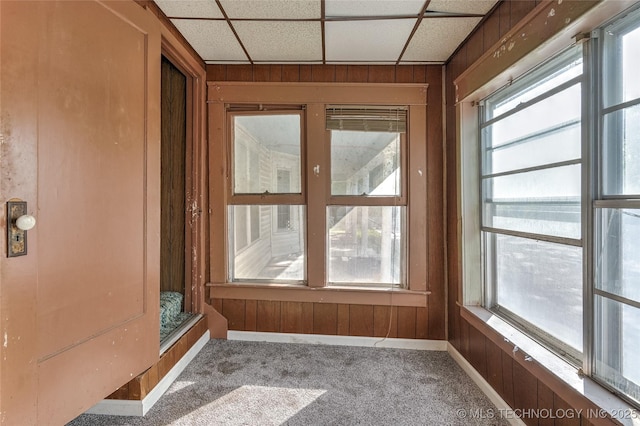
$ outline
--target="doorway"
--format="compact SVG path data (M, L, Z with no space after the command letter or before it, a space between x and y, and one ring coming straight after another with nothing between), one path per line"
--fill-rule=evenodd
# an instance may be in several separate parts
M189 283L191 275L186 272L187 258L186 242L187 228L186 224L187 146L187 116L188 78L167 58L163 55L161 66L161 220L160 295L160 339L161 353L180 337L188 329L194 318L190 305L191 295L186 291L192 287Z

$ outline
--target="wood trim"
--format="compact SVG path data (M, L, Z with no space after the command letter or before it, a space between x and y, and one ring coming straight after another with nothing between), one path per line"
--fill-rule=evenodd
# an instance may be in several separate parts
M542 58L549 57L574 43L574 37L579 34L590 31L606 20L635 3L631 0L609 1L588 0L582 1L561 1L544 0L514 26L478 59L454 80L456 91L455 102L461 101L482 87L483 89L482 98L539 63ZM490 82L490 87L483 87ZM535 51L537 55L529 55Z
M427 121L426 106L414 106L410 107L409 115L411 123L409 129L408 197L407 222L411 235L408 239L407 268L408 285L410 290L417 291L426 291L427 287L427 210L427 162L426 155L427 151L426 130Z
M326 133L324 126L325 104L312 103L307 106L307 113L309 117L315 117L315 119L308 120L306 168L306 178L308 194L315 194L312 197L308 197L306 209L307 217L307 231L306 238L307 254L306 258L307 264L307 282L309 287L314 288L326 286L326 211L325 202L327 195L325 183L327 179L326 175L329 169L327 163L327 147L325 139Z
M399 289L351 288L343 287L328 287L314 288L301 285L259 284L220 284L208 283L209 295L211 299L233 299L299 302L332 303L346 303L354 305L373 305L419 307L423 308L427 306L428 291L410 291Z
M227 147L224 131L224 125L225 109L223 104L209 104L209 211L210 224L217 224L209 227L210 253L210 279L215 282L224 282L227 278L227 237L228 230L226 208L227 210L227 183L229 179L227 168Z
M288 83L266 82L259 85L249 82L208 82L208 103L250 103L305 104L311 101L316 103L331 104L335 103L341 104L402 105L425 105L428 85L424 84L394 83L396 84L376 83L361 84L353 83ZM247 90L248 86L252 90ZM371 90L373 86L376 90Z

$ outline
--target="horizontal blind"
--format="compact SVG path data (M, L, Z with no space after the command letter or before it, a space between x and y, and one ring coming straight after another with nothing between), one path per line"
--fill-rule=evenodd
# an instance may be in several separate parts
M326 130L333 130L361 131L382 132L391 132L406 133L407 123L407 106L365 106L329 105L326 109Z

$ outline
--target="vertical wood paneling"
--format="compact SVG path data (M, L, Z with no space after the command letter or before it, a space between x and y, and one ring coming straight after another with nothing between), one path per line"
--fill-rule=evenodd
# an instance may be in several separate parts
M414 78L413 71L414 67L411 65L396 66L396 83L414 83ZM431 88L427 89L431 91Z
M500 37L506 34L511 28L511 1L503 1L497 10L500 22Z
M553 414L554 404L554 394L552 390L538 379L537 390L538 388L537 397L537 408L540 409L549 410L548 412ZM554 426L555 420L550 416L546 416L547 418L542 417L538 421L539 426Z
M303 304L300 302L281 302L281 327L280 331L283 333L303 333Z
M487 375L486 378L488 382L498 393L502 395L503 391L502 357L502 350L494 343L490 339L486 339L485 346Z
M260 332L280 332L280 314L281 302L273 301L263 301L257 301L256 330Z
M414 83L426 83L427 81L427 66L419 65L415 65L413 71L414 77L413 79Z
M274 64L276 65L270 65L270 70L269 81L275 82L279 82L282 81L282 65Z
M483 26L484 34L483 41L484 51L488 50L495 43L500 39L500 17L498 13L494 13L487 18Z
M207 81L226 81L226 65L207 65L206 69L207 77Z
M533 410L537 408L537 379L533 375L517 362L513 361L513 378L514 400L514 409ZM527 417L522 419L528 426L538 426L538 418Z
M373 335L377 337L386 337L393 338L397 337L397 307L381 306L374 306L374 331Z
M368 80L371 83L395 83L396 79L395 73L396 69L395 67L385 66L381 66L371 65L370 67L369 65Z
M512 28L533 9L536 5L535 0L516 0L518 1L511 0L510 3L511 3L510 26Z
M335 66L331 65L314 65L312 69L312 81L317 82L335 82Z
M337 314L338 310L336 304L332 304L314 303L313 310L313 334L320 334L333 335L337 334Z
M398 319L397 334L399 338L415 338L416 330L416 308L410 307L398 307L398 311L397 316Z
M461 318L460 329L460 352L468 361L469 359L469 326L468 322Z
M313 326L314 320L313 316L314 308L313 303L308 302L304 302L302 305L302 333L307 334L313 334Z
M349 305L343 304L338 305L337 320L337 335L349 335L349 328L350 318L349 309Z
M502 357L503 391L501 394L502 398L512 407L514 407L514 400L513 377L513 360L509 354L503 352Z
M295 82L300 81L300 65L282 65L282 81L287 82Z
M367 82L368 78L368 66L356 65L348 65L347 80L349 82Z
M552 409L553 407L554 412L566 413L573 408L564 400L559 396L557 394L553 394ZM570 418L569 416L565 416L555 420L555 426L581 426L581 419L577 418ZM538 392L540 393L540 388L538 388ZM546 406L539 408L547 408Z
M254 300L247 300L245 308L245 326L244 331L257 331L257 302Z
M428 332L426 338L433 339L445 339L445 285L444 232L445 228L443 210L444 188L443 163L444 157L442 111L442 68L435 66L425 68L428 85L427 134L427 240L428 265L427 276L428 289L431 293L428 297ZM419 319L418 324L423 323Z
M484 52L484 26L481 26L473 33L469 39L466 44L467 48L467 64L470 65L478 59Z
M211 302L212 307L218 312L222 314L223 312L223 300L221 299L212 299Z
M415 339L431 339L435 340L440 339L444 339L444 328L442 328L442 332L437 334L443 337L437 337L433 336L432 331L433 331L430 326L432 321L429 315L430 310L427 308L416 308L416 330ZM437 319L444 322L444 315L442 318ZM434 327L436 330L440 327Z
M250 65L227 65L227 73L226 77L228 81L253 81L253 67Z
M335 82L347 82L348 80L348 66L346 65L336 65L335 68Z
M350 335L355 336L373 336L374 325L373 306L367 305L350 305L349 309L350 313Z
M258 82L265 82L270 81L270 69L271 71L270 65L254 65L253 70L253 81Z
M478 372L485 378L487 377L486 356L486 349L485 347L486 339L485 335L478 330L474 326L469 326L469 361Z
M300 69L299 80L301 82L311 82L312 80L312 66L310 65L300 65Z
M237 330L242 331L245 327L245 300L229 299L224 299L222 312L223 316L227 318L228 322L228 326L230 330Z

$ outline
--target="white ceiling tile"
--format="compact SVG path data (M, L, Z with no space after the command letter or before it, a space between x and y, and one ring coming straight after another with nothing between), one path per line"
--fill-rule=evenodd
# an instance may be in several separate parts
M419 15L425 2L424 0L326 0L325 7L325 14L327 17L346 16L378 16L401 15Z
M172 22L176 27L185 37L201 57L206 61L228 61L247 60L246 56L226 21L191 20L177 19L173 19Z
M322 59L322 45L321 26L319 22L273 22L251 21L234 21L233 25L240 39L253 60L266 61L316 61Z
M155 3L159 6L166 16L178 18L188 18L192 17L199 18L224 18L219 8L214 0L155 0Z
M316 19L321 18L321 4L320 0L221 0L222 6L230 19Z
M446 61L459 45L475 27L480 22L481 18L431 18L429 19L423 19L418 29L414 35L403 57L403 61L435 61L442 62Z
M497 0L475 0L471 1L467 0L432 0L429 4L427 11L431 11L455 13L485 14L497 3Z
M327 61L393 61L397 60L415 24L415 19L398 19L394 20L344 21L325 23L325 35L326 57Z

